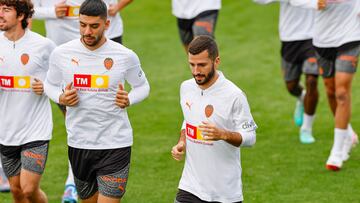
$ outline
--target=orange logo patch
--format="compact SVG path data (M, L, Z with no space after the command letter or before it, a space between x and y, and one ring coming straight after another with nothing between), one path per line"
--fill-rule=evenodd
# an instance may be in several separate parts
M322 75L324 74L324 71L322 67L319 67L319 74Z
M207 105L205 108L205 114L208 119L213 113L214 109L215 108L211 105Z
M106 58L104 61L104 65L107 70L110 70L112 68L113 64L113 60L110 58Z
M25 53L21 55L21 61L23 65L26 65L28 63L29 59L29 55Z

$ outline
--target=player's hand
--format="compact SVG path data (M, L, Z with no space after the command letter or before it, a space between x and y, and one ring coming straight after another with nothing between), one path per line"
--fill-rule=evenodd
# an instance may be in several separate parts
M110 4L108 9L108 13L110 16L114 16L118 13L119 9L118 4Z
M121 108L123 109L129 106L130 104L128 96L128 92L124 90L124 88L123 84L120 83L119 86L119 88L116 94L115 104Z
M318 10L322 10L326 8L327 4L327 0L318 0Z
M72 83L73 85L72 81L71 83L67 84L66 89L65 87L64 93L60 95L59 102L61 105L70 106L70 107L75 106L79 103L79 98L77 94L77 90L72 87Z
M173 147L171 152L172 156L175 160L180 161L183 159L183 156L185 152L185 146L186 148L184 141L180 141L179 143L174 146Z
M38 95L42 95L44 91L44 89L42 81L36 78L34 78L34 82L31 84L33 92Z
M205 140L210 141L225 140L225 134L226 134L224 130L217 127L213 124L209 122L205 121L204 120L200 126L199 124L199 129L202 133L204 141Z
M61 2L55 5L55 13L57 18L61 18L66 16L67 11L69 7L69 6L65 4L65 1Z

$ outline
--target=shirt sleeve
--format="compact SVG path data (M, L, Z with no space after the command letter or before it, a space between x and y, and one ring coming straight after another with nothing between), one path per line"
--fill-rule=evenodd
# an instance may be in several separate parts
M242 137L242 142L240 146L243 147L249 147L254 145L256 141L256 132L257 126L252 117L248 103L246 98L244 94L241 93L235 100L233 107L233 121L236 127L236 131L240 133Z
M282 0L253 0L253 2L260 4L267 4L275 2L278 2Z
M59 103L59 98L63 91L62 90L62 83L63 79L61 70L58 66L56 62L57 55L58 55L56 51L55 51L51 54L49 62L49 71L47 72L47 76L44 85L44 90L48 97L52 100L57 103Z
M129 96L130 105L132 105L140 102L146 98L149 94L150 90L150 86L144 72L143 71L141 67L139 59L135 53L131 52L130 56L127 63L128 67L127 71L125 75L125 80L130 84L131 88L131 89L128 96Z
M318 0L288 0L291 5L303 8L318 9Z
M55 7L43 7L41 4L41 0L33 0L34 8L34 12L35 10L33 17L35 19L56 19Z

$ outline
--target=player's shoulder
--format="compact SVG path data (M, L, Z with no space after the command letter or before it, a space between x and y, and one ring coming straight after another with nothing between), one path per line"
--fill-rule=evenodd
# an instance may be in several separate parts
M127 47L117 42L115 42L111 40L108 39L107 46L108 44L109 50L110 50L115 53L122 55L127 55L132 56L137 54L134 51Z
M180 88L181 90L190 89L191 89L197 86L197 85L194 78L193 78L186 80L181 83Z
M34 32L30 30L26 31L28 32L28 37L29 35L30 40L25 43L29 43L32 42L38 45L40 44L44 46L49 46L54 47L56 46L54 42L48 38L47 38L43 36L38 33Z
M54 53L59 54L64 53L68 53L73 50L79 50L81 43L80 39L75 39L60 45L55 48Z

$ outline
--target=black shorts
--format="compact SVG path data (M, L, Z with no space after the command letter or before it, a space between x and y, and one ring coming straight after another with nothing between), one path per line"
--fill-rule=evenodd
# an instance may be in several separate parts
M177 22L179 30L180 37L183 44L187 45L191 42L194 37L194 36L203 35L209 35L213 37L214 37L214 33L215 27L217 20L219 10L208 10L210 11L205 11L201 13L194 18L190 19L185 19L177 18Z
M120 44L122 44L122 36L117 37L111 39L111 40Z
M114 198L120 198L124 195L129 172L131 151L131 147L120 148L116 149L99 150L77 149L69 146L68 151L69 159L73 170L76 188L81 199L87 199L93 196L98 191L102 195Z
M359 53L360 55L360 41L353 42L347 43L339 47L325 48L315 47L317 59L318 61L320 74L325 78L334 77L335 72L340 72L355 73L357 68Z
M176 198L174 202L175 203L220 203L218 202L210 202L201 200L201 199L189 192L179 189L178 194L177 192ZM242 201L238 201L240 202L235 202L238 203L242 203Z
M41 175L44 171L48 155L49 141L36 141L28 143L18 146L10 146L0 145L0 154L3 168L4 172L7 177L11 177L16 176L20 174L21 168Z
M296 41L282 42L281 53L282 61L281 63L285 81L291 81L297 79L299 79L302 73L314 75L318 75L318 68L316 58L315 49L312 43L312 40L299 40L301 41Z

